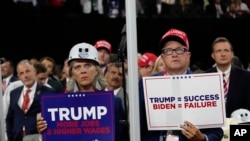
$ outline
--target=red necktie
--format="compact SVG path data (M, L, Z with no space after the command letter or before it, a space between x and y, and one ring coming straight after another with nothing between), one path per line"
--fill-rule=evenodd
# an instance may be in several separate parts
M24 112L25 114L27 112L30 100L29 96L29 92L32 90L29 89L28 88L23 96L23 100L22 109Z

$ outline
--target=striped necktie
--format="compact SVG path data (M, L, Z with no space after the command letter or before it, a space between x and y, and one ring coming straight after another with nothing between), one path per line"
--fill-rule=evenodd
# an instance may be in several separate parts
M228 81L227 83L226 78L225 76L226 76L223 72L223 80L224 94L225 98L226 97L228 90L227 85Z

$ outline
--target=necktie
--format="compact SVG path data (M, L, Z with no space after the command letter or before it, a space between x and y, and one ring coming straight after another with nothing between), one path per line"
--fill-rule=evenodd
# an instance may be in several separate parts
M228 91L226 78L224 77L226 76L223 72L223 80L224 94L225 98L226 96Z
M23 100L22 109L24 112L25 114L27 112L30 100L29 96L29 92L32 90L29 89L28 88L23 96Z

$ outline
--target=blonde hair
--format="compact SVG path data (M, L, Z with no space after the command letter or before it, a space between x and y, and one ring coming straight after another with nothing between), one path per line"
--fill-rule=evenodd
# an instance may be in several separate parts
M106 80L104 76L104 74L102 70L99 66L94 63L93 63L95 66L98 72L98 73L95 79L92 84L94 89L99 90L104 90L106 88L107 84ZM77 90L78 89L76 80L72 78L72 68L73 70L72 62L74 61L70 62L69 67L69 72L70 80L68 81L66 89L67 89L67 92L73 92Z
M159 69L160 62L162 59L161 55L159 55L156 60L155 63L152 73L153 74L154 74L159 72L158 67Z

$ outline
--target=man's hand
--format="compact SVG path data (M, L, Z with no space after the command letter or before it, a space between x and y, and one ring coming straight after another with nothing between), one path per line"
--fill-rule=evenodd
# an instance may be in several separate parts
M40 133L46 129L47 127L47 123L43 118L42 116L41 118L40 114L38 117L37 115L37 129L39 133Z
M187 137L189 140L194 141L206 141L206 138L204 134L190 122L188 121L184 121L184 124L179 126L183 129L181 131L183 135Z

